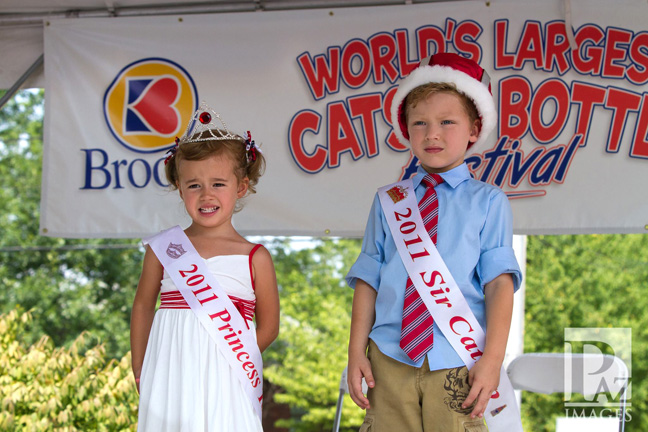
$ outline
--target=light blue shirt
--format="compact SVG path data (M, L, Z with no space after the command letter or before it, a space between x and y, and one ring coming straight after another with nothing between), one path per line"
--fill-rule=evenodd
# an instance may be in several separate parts
M512 214L506 194L498 188L471 178L467 165L463 164L447 172L439 174L445 181L436 187L439 206L437 248L480 324L485 330L485 315L484 286L502 273L511 273L516 291L520 286L522 275L512 247ZM377 195L376 194L367 223L361 253L346 276L347 283L354 289L357 278L363 280L377 291L375 310L376 318L369 336L377 345L382 353L405 364L420 367L424 359L415 364L399 346L405 288L408 275L399 255ZM463 362L443 335L435 323L433 347L427 354L430 370L435 370L463 366ZM420 166L413 180L417 201L421 199L426 187L420 183L426 173Z

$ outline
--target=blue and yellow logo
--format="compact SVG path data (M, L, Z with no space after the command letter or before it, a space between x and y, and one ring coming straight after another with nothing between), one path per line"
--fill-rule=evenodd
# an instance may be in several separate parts
M136 61L123 68L107 89L104 96L104 114L107 125L113 135L122 145L135 152L150 153L164 150L175 144L175 138L182 135L198 105L198 94L193 80L186 70L176 63L162 58L149 58Z

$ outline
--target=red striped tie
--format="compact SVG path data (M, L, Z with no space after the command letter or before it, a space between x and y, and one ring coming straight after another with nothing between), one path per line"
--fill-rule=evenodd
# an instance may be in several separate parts
M408 276L406 287L401 334L400 346L413 361L417 362L433 347L433 320L429 312L415 288L410 278ZM436 174L427 174L422 181L428 188L419 203L419 209L427 232L435 245L437 241L438 205L437 195L434 188L444 180Z

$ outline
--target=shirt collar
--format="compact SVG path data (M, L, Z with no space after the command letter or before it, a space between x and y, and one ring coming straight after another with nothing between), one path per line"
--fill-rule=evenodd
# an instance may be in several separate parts
M471 178L470 173L466 164L462 162L462 164L448 171L438 174L443 178L444 182L454 189L461 183ZM417 188L422 181L427 172L419 165L417 169L417 173L415 175L412 179L414 188Z

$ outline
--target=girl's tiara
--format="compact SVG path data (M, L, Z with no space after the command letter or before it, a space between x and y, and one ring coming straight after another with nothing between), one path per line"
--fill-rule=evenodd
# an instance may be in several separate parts
M239 135L231 132L227 127L225 123L222 119L219 113L217 113L203 101L190 120L184 135L180 138L179 143L181 145L185 143L216 140L237 140L245 143L245 139Z
M169 155L165 160L165 165L174 156L179 146L187 143L208 141L227 140L239 141L246 146L246 154L248 163L255 161L257 157L256 152L261 152L251 138L249 130L246 137L243 137L230 131L221 117L219 113L217 113L203 101L190 120L184 135L180 138L175 138L176 145L167 152Z

